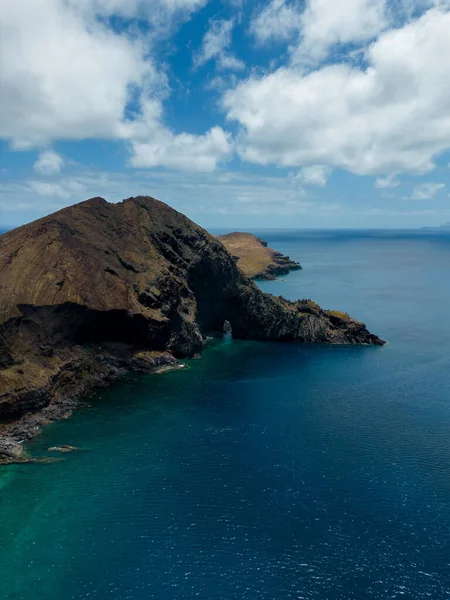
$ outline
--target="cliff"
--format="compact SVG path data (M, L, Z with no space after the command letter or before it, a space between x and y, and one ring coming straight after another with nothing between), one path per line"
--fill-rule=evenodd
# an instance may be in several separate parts
M217 238L235 259L239 267L248 278L255 279L272 280L281 275L285 275L292 271L302 269L299 263L293 261L288 257L273 249L268 247L267 242L249 233L234 232Z
M108 383L130 369L148 371L176 365L176 358L193 356L201 352L206 337L223 331L224 321L229 321L235 338L323 343L381 345L382 341L366 329L364 325L342 314L323 310L310 301L289 302L263 293L245 276L222 244L186 217L153 198L137 197L113 205L97 197L0 236L0 437L0 461L21 460L16 440L35 435L42 423L64 416L74 405L74 399L96 386Z

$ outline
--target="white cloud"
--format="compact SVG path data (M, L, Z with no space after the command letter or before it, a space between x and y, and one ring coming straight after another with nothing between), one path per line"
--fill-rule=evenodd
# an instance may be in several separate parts
M172 10L196 10L202 7L207 4L208 0L161 0L164 5L168 8ZM130 1L128 0L122 0L123 3ZM148 0L144 0L148 2Z
M364 70L344 64L329 65L307 74L288 66L264 77L253 76L225 94L223 102L229 118L240 123L238 151L245 160L265 165L272 163L283 166L306 166L319 165L344 169L360 175L391 175L395 173L426 173L434 168L433 158L450 147L450 63L447 58L450 54L450 13L432 8L419 19L401 28L383 33L367 52L368 67Z
M250 30L260 44L272 41L286 41L298 36L298 40L291 48L293 63L316 63L324 59L331 48L337 44L359 43L373 39L387 26L387 0L347 0L338 3L334 0L307 0L302 11L299 4L290 0L271 0L262 10L255 14L251 22Z
M413 192L411 198L413 200L428 200L432 199L441 191L446 187L443 183L426 182L426 183L419 184L414 187Z
M96 19L86 17L75 10L70 10L62 0L23 0L19 2L0 2L0 86L2 90L0 97L0 137L10 139L16 147L31 147L49 142L54 139L115 138L131 95L131 86L142 86L146 80L156 76L152 63L144 60L141 45L102 26Z
M22 0L17 2L0 1L0 137L10 141L13 148L26 149L47 145L54 140L105 139L121 139L129 143L135 154L131 159L140 165L184 168L195 160L196 167L210 169L224 154L223 149L227 142L227 134L216 128L203 135L175 134L164 126L162 99L167 92L165 75L160 73L148 53L148 48L140 38L118 33L97 18L98 14L132 16L149 6L163 6L172 11L183 8L192 9L204 5L206 0L159 0L156 4L142 1L108 0ZM141 108L131 119L126 117L132 104ZM47 167L37 162L36 169L49 168L47 155Z
M210 28L206 33L203 39L201 51L194 59L194 66L199 67L211 60L215 59L219 68L223 69L240 70L245 68L244 63L235 57L229 50L232 43L232 33L234 26L234 20L214 20L210 22Z
M444 8L444 9L448 8L450 4L449 0L396 0L387 4L387 8L390 20L393 24L400 22L407 22L418 16L428 9L433 7Z
M301 26L302 40L300 45L294 54L294 62L314 62L325 57L329 48L336 44L344 44L354 42L363 42L374 38L386 25L386 0L346 0L337 4L335 0L308 0L304 12L301 17Z
M298 173L297 178L300 182L306 185L322 187L326 187L329 174L329 168L319 165L312 165L314 166L305 167Z
M228 54L222 54L218 59L218 65L219 69L228 70L233 70L237 71L245 69L245 64L239 59L232 55Z
M131 164L135 167L148 167L163 166L182 170L199 171L213 171L219 163L228 158L232 150L229 134L225 133L220 127L214 127L203 135L180 134L176 136L166 129L158 129L153 136L149 136L149 141L143 142L132 142L133 154Z
M93 13L106 17L117 15L126 18L140 17L153 19L162 11L167 11L170 15L179 11L191 12L199 9L206 5L209 0L66 0L67 4L76 9Z
M63 199L68 199L72 196L81 194L85 191L82 185L73 180L69 180L63 183L47 182L32 180L26 184L29 190L36 193L41 196L45 197Z
M228 158L231 154L233 147L229 134L219 127L213 127L204 134L195 135L188 133L177 134L162 125L163 108L161 102L144 100L141 104L141 109L139 118L123 125L123 136L129 139L129 145L131 153L130 164L135 167L142 168L150 168L160 166L171 169L203 171L212 171L221 162Z
M53 151L46 151L41 153L40 152L38 159L35 163L33 167L35 171L41 174L46 175L50 175L55 174L60 172L64 164L64 160L62 156Z
M380 189L394 189L400 185L400 183L396 178L395 180L395 175L390 175L390 176L383 178L377 178L375 182L375 187L379 188Z
M298 9L295 5L287 3L287 0L271 0L262 11L255 13L250 26L250 30L258 42L262 44L271 41L285 41L290 39L290 37L301 29L301 15Z

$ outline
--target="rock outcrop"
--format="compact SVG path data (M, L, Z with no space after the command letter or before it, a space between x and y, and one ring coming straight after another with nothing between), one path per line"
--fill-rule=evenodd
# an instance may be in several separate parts
M273 249L268 247L267 242L249 233L235 232L217 237L229 252L235 259L239 267L247 277L256 280L272 280L281 275L285 275L292 271L298 270L302 269L301 265L288 257Z
M105 385L129 370L148 371L176 367L178 358L200 354L206 337L223 331L227 320L235 338L323 343L381 345L382 341L362 324L342 314L325 311L310 301L292 302L263 293L243 273L221 243L187 218L163 203L149 197L137 197L115 205L96 197L0 236L0 439L0 461L21 460L17 441L36 434L41 424L64 416L75 406L74 400L96 386Z

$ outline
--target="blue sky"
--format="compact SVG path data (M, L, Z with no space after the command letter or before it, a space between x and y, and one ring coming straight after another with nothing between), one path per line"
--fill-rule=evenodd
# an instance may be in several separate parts
M439 0L189 0L0 0L0 228L21 224L78 201L100 195L113 202L139 194L152 195L168 203L208 228L320 227L417 227L450 221L450 0Z

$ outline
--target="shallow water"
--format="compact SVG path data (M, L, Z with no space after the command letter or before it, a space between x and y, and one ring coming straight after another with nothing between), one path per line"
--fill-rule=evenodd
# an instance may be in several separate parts
M224 341L212 344L201 361L189 361L187 370L155 376L131 377L111 389L67 422L55 423L27 446L31 453L42 456L51 445L71 444L83 449L54 464L13 466L0 469L0 575L2 599L199 599L253 600L402 598L443 600L450 598L450 321L448 317L450 293L450 236L404 232L258 232L274 247L300 261L306 269L280 280L260 283L264 290L292 298L310 297L326 307L348 311L390 342L385 348L323 347Z

